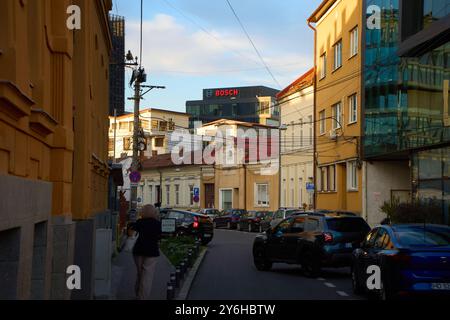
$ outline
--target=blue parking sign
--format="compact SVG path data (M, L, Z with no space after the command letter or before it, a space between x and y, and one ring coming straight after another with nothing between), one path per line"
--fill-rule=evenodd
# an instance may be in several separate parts
M197 195L197 198L200 194L200 188L197 187L193 189L193 194L195 198Z

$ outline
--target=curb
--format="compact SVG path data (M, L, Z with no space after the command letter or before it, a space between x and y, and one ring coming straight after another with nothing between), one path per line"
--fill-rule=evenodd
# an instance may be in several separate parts
M197 260L191 269L188 276L184 282L184 283L178 295L174 300L186 300L191 288L193 281L195 278L197 274L198 270L201 265L206 254L208 250L206 247L200 254Z

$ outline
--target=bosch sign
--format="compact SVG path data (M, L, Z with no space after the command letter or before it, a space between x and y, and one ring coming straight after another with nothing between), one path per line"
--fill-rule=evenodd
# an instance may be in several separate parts
M216 90L215 91L215 97L235 97L239 96L240 91L237 89L218 89Z

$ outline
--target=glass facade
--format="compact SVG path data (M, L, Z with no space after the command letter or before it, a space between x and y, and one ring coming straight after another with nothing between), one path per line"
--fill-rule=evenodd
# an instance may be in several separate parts
M450 74L450 42L413 57L398 57L397 52L400 41L399 36L399 0L372 0L367 2L367 6L376 5L381 8L381 29L366 29L366 40L364 74L365 94L365 120L364 129L365 133L364 144L365 156L369 158L396 153L402 153L407 157L407 151L450 142L449 104L448 97Z
M430 35L429 29L437 28L435 22L444 18L449 19L450 0L413 0L407 1L391 0L366 0L366 7L366 19L372 19L377 10L381 13L379 24L374 27L367 27L365 33L365 60L363 68L364 95L364 157L368 160L372 159L387 160L397 159L410 160L411 166L411 180L412 195L421 199L433 199L442 204L443 222L449 225L450 195L450 115L449 103L450 63L450 46L448 30L445 37ZM405 48L405 44L412 36L424 38L423 43L414 43L415 47L399 55L399 48Z
M267 115L275 120L279 120L279 109L275 102L278 91L274 89L260 86L258 87L249 87L229 89L204 89L204 99L200 101L187 101L186 106L186 111L190 116L190 127L193 128L195 122L199 121L204 124L222 119L227 119L255 123L260 123L260 115Z

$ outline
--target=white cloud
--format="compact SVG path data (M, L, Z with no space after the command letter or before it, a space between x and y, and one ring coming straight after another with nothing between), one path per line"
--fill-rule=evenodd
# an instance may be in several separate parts
M143 29L144 38L143 53L143 63L146 68L158 72L177 72L202 76L221 75L232 76L236 75L242 78L243 82L253 81L257 84L263 83L270 84L271 78L262 68L252 48L244 36L216 30L208 30L218 41L206 33L200 30L193 31L179 22L172 16L164 14L158 14L151 20L144 22ZM306 70L312 66L312 57L304 57L295 52L286 52L282 48L278 49L276 45L269 39L255 37L254 39L268 64L272 66L274 74L279 75L281 85L287 85L300 74L292 74L297 70ZM126 40L126 50L131 49L134 55L139 55L139 23L135 21L127 21ZM232 70L243 70L239 73L222 73L217 71L230 71Z

